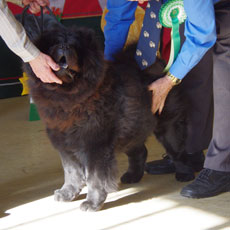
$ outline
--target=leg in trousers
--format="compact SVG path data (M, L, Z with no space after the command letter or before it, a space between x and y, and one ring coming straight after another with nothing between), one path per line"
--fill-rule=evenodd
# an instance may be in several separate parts
M194 182L184 187L181 191L181 195L190 198L200 198L211 197L226 192L230 191L230 124L230 53L230 28L229 24L230 18L230 4L229 0L223 0L215 5L217 36L217 41L214 47L214 117L213 136L209 146L205 161L204 168L200 173Z
M210 144L206 157L205 164L205 168L207 168L219 171L226 171L230 172L230 28L229 24L230 18L230 3L226 4L224 9L222 9L221 4L217 6L216 12L217 36L217 41L214 48L214 113L215 115L214 120L213 137Z

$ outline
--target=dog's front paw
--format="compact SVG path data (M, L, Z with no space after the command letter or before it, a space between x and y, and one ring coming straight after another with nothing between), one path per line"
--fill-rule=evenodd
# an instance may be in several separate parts
M136 183L140 181L143 176L143 173L136 173L126 172L121 178L121 182L124 183L128 184L132 183Z
M195 177L194 173L182 173L176 172L176 175L175 176L177 181L183 182L187 182L193 180Z
M72 191L68 189L64 189L66 188L62 189L55 190L54 195L54 200L57 201L68 202L74 200L76 196L76 194Z
M103 205L103 203L101 204L95 204L91 201L87 201L83 202L80 206L80 209L83 211L88 211L93 212L97 211L101 209Z

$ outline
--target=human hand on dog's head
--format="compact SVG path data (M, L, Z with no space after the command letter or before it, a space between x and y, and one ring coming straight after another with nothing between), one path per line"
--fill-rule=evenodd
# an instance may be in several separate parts
M41 11L39 10L41 9L40 6L45 7L43 6L48 6L50 4L49 0L23 0L22 2L24 6L29 5L30 5L30 8L29 9L31 13L35 14ZM46 12L46 9L44 9L44 12Z
M174 86L173 82L169 79L167 75L161 78L160 78L149 85L148 89L151 91L152 91L152 113L154 114L158 111L160 115L162 111L168 94L173 87Z
M31 61L29 63L34 73L42 82L47 83L53 83L62 84L62 82L52 71L52 70L57 71L60 69L59 65L54 62L51 57L41 52L40 52L39 56L34 59Z

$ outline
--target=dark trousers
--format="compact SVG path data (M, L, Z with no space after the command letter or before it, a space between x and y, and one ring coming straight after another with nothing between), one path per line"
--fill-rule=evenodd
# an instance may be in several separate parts
M213 136L209 146L206 158L204 167L220 171L230 171L230 0L225 0L227 1L222 1L215 6L216 19L217 33L217 41L214 47L214 77L214 117Z
M189 104L188 109L188 125L186 147L186 153L193 153L202 151L208 148L212 136L213 114L213 54L211 48L205 55L199 63L188 73L182 81L183 89ZM183 24L180 28L181 41L184 42L184 27Z

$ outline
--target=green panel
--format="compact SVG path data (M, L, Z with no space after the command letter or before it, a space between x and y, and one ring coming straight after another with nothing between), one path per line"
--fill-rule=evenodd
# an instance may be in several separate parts
M39 115L35 104L33 103L30 104L29 120L30 121L36 121L40 120L40 116Z

